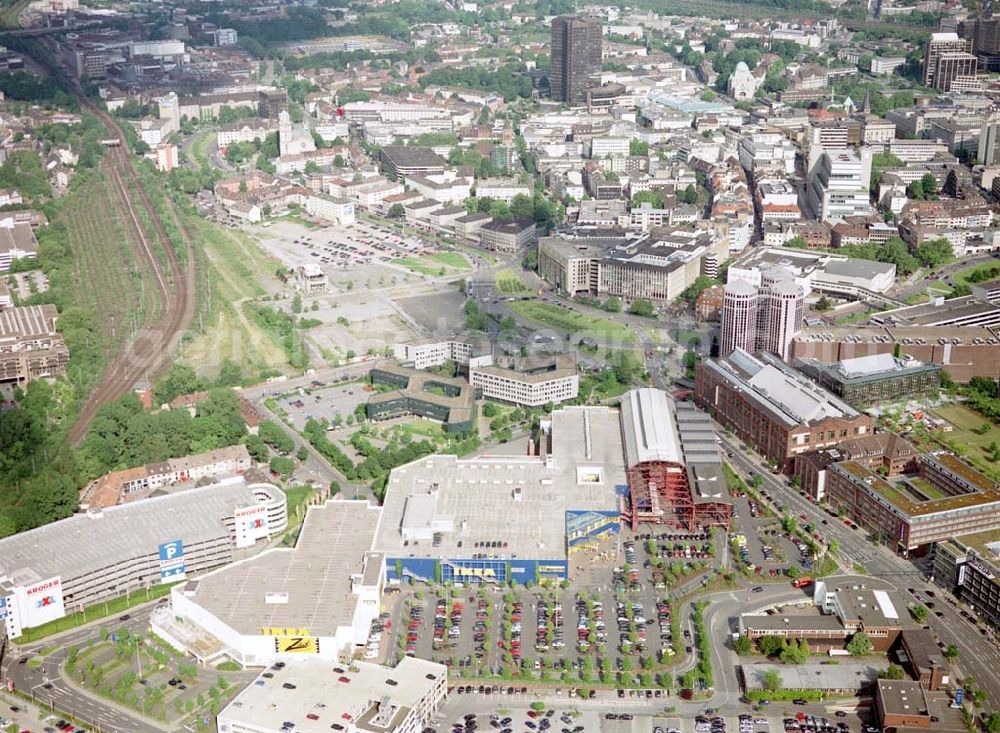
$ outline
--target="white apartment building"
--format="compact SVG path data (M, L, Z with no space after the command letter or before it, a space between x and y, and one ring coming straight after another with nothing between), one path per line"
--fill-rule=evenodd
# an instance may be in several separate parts
M429 199L442 203L460 204L470 197L473 182L472 178L458 175L455 171L446 171L440 174L413 175L406 177L406 187Z
M902 56L888 56L886 57L873 57L871 61L870 72L875 75L886 75L891 74L897 69L905 65L907 59Z
M856 216L867 217L871 211L868 188L870 181L872 154L870 148L862 148L860 157L849 149L820 149L813 151L819 156L812 165L807 189L809 200L817 217L824 221L837 222L847 217Z
M429 339L412 342L393 344L393 357L402 363L412 363L413 368L420 370L442 365L452 360L462 366L474 365L485 366L492 364L492 357L488 344L469 339L450 339L440 340Z
M613 156L628 156L630 148L630 138L622 136L605 136L603 137L595 137L590 141L591 158L596 159L605 158Z
M536 373L524 372L497 366L470 367L470 384L481 393L484 398L525 406L538 407L550 402L554 404L577 398L579 390L579 377L575 367L562 367Z
M305 207L308 214L325 220L334 222L340 226L347 226L355 223L354 202L320 193L314 193L307 198Z
M487 198L510 203L516 195L532 196L532 190L527 184L521 183L517 178L490 178L480 180L476 185L476 198Z
M758 174L765 174L789 176L794 174L796 150L794 144L781 132L774 130L761 130L740 138L738 150L738 157L743 168Z
M263 120L247 120L221 126L217 133L217 144L220 149L225 148L234 143L239 143L263 141L269 133L277 131L277 126Z

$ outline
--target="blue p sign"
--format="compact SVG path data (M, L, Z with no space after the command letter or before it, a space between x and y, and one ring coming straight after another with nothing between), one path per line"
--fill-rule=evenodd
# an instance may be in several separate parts
M183 556L183 544L181 540L172 540L159 545L159 558L161 562L165 562L177 559Z

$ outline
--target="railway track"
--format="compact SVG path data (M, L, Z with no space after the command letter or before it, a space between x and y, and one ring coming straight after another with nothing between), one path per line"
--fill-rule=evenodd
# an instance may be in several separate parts
M125 225L132 231L137 247L140 265L153 273L158 293L159 308L149 312L141 328L111 356L101 380L82 407L68 434L69 443L76 445L81 442L100 407L132 390L137 381L153 379L164 367L171 349L193 318L197 297L195 280L193 243L183 224L179 226L186 253L182 263L148 194L144 189L131 160L131 152L123 145L109 150L107 168L116 197L123 206L126 219ZM114 119L77 90L82 105L101 120L112 136L117 133L120 140L125 141L120 128ZM153 234L144 230L139 211L144 211L153 225ZM151 239L154 232L162 247L166 262L162 262Z

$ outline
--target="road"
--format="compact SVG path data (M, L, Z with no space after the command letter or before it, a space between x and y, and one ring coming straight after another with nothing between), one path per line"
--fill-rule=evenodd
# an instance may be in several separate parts
M149 619L154 603L130 611L131 618L124 622L113 618L102 620L33 644L11 646L0 669L0 677L12 680L16 691L31 696L34 703L58 714L67 714L88 724L91 728L107 733L161 733L169 728L144 719L104 699L89 695L65 680L60 674L59 667L64 662L69 646L84 645L90 640L99 640L102 628L109 627L117 629L124 625L139 635L149 630ZM21 664L20 659L39 658L42 666L32 669L27 663ZM58 645L57 650L43 657L38 656L39 650Z
M783 505L788 514L798 517L805 515L828 543L835 539L840 545L839 554L847 567L856 563L863 568L866 576L890 582L906 594L910 588L926 596L926 591L931 588L926 571L918 564L895 555L887 547L869 542L862 530L851 529L838 519L831 517L821 508L799 494L781 477L773 476L760 458L742 449L738 441L726 435L720 426L717 431L721 438L723 448L731 454L730 463L743 477L752 472L762 477L761 489L777 501L771 503ZM953 606L943 601L935 604L935 611L941 611L944 615L929 614L926 622L937 637L946 644L955 644L961 650L956 665L961 675L972 675L986 692L990 709L1000 709L1000 652L995 643L983 637L976 626L960 616ZM934 591L939 598L948 593L935 586Z

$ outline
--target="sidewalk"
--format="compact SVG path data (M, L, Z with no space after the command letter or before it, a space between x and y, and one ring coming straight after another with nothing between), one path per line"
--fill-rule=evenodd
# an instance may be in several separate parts
M42 708L5 691L0 694L0 702L2 706L0 710L0 717L8 721L8 726L12 723L18 725L20 730L24 731L41 729L45 719L52 714ZM19 712L11 712L11 706L19 708Z

